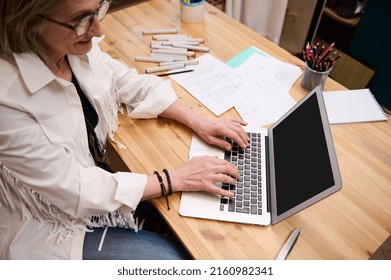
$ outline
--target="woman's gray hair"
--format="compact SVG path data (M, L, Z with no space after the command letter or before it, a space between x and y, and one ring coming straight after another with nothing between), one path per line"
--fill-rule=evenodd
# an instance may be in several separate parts
M49 63L40 36L45 23L39 15L47 15L53 12L60 7L62 0L0 0L0 56L6 59L11 57L13 53L34 53L42 59L47 64Z

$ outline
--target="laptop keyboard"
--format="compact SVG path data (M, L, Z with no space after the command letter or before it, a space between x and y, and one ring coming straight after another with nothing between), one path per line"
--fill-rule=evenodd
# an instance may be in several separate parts
M240 174L240 177L237 181L237 185L232 185L224 183L222 184L222 188L230 191L235 194L233 198L220 197L220 210L223 211L236 212L250 214L261 215L262 211L261 164L261 133L248 133L250 140L250 146L245 149L241 149L236 142L231 139L225 139L232 144L232 151L225 151L225 159L236 165Z

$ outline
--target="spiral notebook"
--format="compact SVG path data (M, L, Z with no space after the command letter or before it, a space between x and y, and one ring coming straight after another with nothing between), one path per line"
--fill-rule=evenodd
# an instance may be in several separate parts
M330 124L341 124L348 123L367 122L384 121L388 120L388 116L377 101L369 89L359 89L355 90L335 91L327 91L323 92L324 100Z

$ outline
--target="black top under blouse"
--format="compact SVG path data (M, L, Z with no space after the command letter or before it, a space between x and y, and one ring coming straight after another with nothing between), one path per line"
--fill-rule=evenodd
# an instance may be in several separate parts
M72 82L75 86L78 94L81 100L83 111L85 118L89 121L94 129L97 125L99 121L98 115L96 111L88 99L85 95L78 82L75 76L72 71Z
M102 142L98 138L94 130L98 124L99 118L97 112L88 99L85 95L78 82L75 76L72 71L72 81L80 98L82 105L83 113L84 115L90 152L94 159L96 164L103 169L109 172L114 173L114 172L106 161L106 148Z

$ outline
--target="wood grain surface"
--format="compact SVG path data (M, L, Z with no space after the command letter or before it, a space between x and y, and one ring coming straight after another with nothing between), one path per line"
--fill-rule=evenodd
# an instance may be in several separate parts
M292 230L297 227L303 229L300 238L288 259L368 259L391 233L391 121L384 122L366 123L331 126L344 186L341 191L274 226L257 226L182 217L178 214L180 193L174 194L170 199L171 210L167 211L164 199L155 199L153 202L178 237L195 259L274 259ZM211 54L222 61L226 61L250 46L254 46L283 61L303 67L302 61L212 6L206 2L204 20L196 24L181 23L179 1L175 0L150 0L138 5L114 12L107 16L102 23L106 36L100 45L108 54L143 73L144 69L156 64L134 61L133 56L148 56L150 49L151 35L142 35L142 29L169 28L178 27L181 33L188 34L195 38L203 38ZM189 146L192 134L190 130L176 122L159 119L147 120L134 120L120 114L120 126L114 138L128 146L126 150L116 150L128 168L134 172L151 174L155 170L175 168L182 166L188 159ZM192 108L208 116L215 116L172 80L173 86L181 100ZM299 86L301 77L289 91L293 98L298 100L306 94ZM345 88L330 78L326 81L325 90L341 90ZM232 109L221 117L238 117L236 110Z

